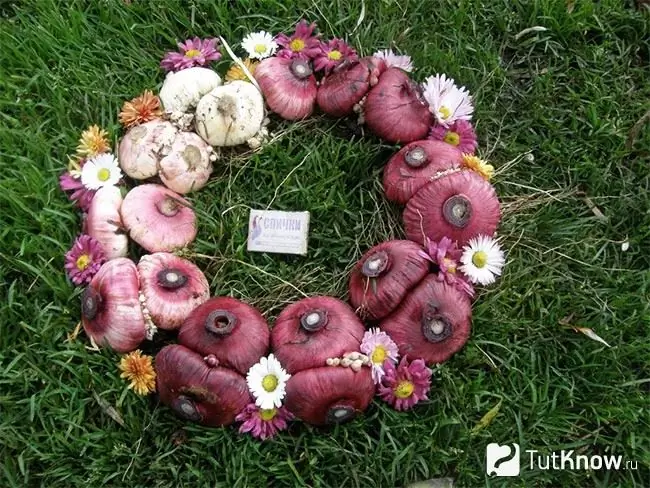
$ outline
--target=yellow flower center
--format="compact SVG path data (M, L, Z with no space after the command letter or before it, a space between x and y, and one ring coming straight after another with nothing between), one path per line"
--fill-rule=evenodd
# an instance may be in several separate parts
M342 55L343 54L339 51L337 50L333 50L328 53L328 59L337 61L341 59Z
M377 345L374 350L371 357L372 362L376 364L383 364L383 363L387 356L387 352L384 346L382 345Z
M98 180L104 182L108 180L110 178L111 174L110 170L106 168L102 168L98 170L97 175Z
M276 415L278 411L274 408L272 409L261 409L259 414L261 419L264 421L269 421L273 419Z
M266 52L267 48L265 44L256 44L254 48L254 51L259 54L262 54Z
M397 398L404 399L409 397L413 394L414 386L412 382L405 380L404 381L400 381L396 388L394 389L394 393Z
M290 49L295 52L298 52L302 51L305 47L305 42L301 39L297 38L297 39L292 40L289 45Z
M185 52L185 56L189 58L193 58L199 56L201 53L201 51L196 49L190 49Z
M445 135L443 139L446 143L456 146L458 146L460 142L460 138L459 134L455 132L450 131L445 134Z
M484 268L487 263L488 257L486 252L484 251L478 251L473 254L472 259L472 263L478 268Z
M265 375L262 381L262 386L266 392L272 392L277 388L278 384L278 380L276 376L272 374Z
M79 256L75 263L78 270L82 271L86 269L90 263L91 259L89 258L91 257L86 254L81 254L83 255Z
M451 116L451 110L447 107L445 106L441 106L439 110L439 112L442 118L446 120L447 119Z
M447 272L451 273L455 273L457 264L454 260L447 258L443 258L444 263L447 268Z

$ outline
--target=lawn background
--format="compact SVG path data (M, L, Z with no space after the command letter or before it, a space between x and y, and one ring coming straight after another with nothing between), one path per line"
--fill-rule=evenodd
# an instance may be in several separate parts
M650 487L650 368L648 286L650 280L649 131L641 119L650 108L648 13L637 11L631 2L531 1L366 1L223 1L0 1L0 327L0 486L46 486L391 487L430 477L453 476L460 487L499 486ZM114 141L120 133L117 116L123 101L161 84L160 57L180 39L221 34L233 44L251 30L287 31L302 17L317 21L325 36L347 37L364 55L388 46L413 55L418 81L435 72L447 72L474 93L481 156L489 157L500 173L493 179L505 211L500 233L508 253L508 269L497 285L481 293L474 307L473 336L464 350L436 370L430 401L403 415L376 401L359 421L324 431L297 424L273 442L259 443L230 429L207 429L181 422L155 400L134 396L118 376L116 354L87 352L83 335L70 344L65 339L79 319L79 295L63 274L63 256L80 228L80 218L56 183L82 129L95 122L109 130ZM281 137L258 154L221 161L209 185L191 198L201 220L196 244L189 253L208 275L214 295L232 295L258 306L271 322L283 307L305 294L345 295L348 270L365 250L384 239L402 236L399 208L385 201L380 184L382 167L395 148L368 135L356 136L351 124L318 116L296 125L274 121L272 127ZM488 442L519 442L523 448L546 452L571 449L588 454L616 454L638 462L638 470L615 472L524 471L519 479L488 479L484 473L484 449ZM310 254L304 259L245 252L248 208L266 208L271 202L274 209L311 211ZM613 347L609 348L573 331L568 325L591 327ZM106 415L94 395L113 405L125 420L123 428ZM501 401L499 413L487 427L471 432L482 416Z

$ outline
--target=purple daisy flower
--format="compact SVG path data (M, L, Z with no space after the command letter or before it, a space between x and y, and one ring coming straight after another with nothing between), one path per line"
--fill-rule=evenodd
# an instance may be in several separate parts
M250 403L237 415L236 421L243 422L239 429L240 434L249 432L253 437L263 440L272 437L282 430L286 429L289 421L295 417L284 407L268 409L261 409L254 403Z
M458 148L463 153L474 154L477 148L477 140L475 131L471 123L465 120L456 120L452 125L448 127L438 124L432 127L429 135L429 139L438 140L445 142Z
M378 387L379 396L397 410L407 410L411 408L420 401L428 399L427 394L430 390L431 372L422 359L418 359L410 362L404 357L397 367L390 361L386 361L384 366L385 372L382 382Z
M208 64L212 61L220 60L221 54L218 50L218 42L217 38L203 39L197 37L187 40L183 43L178 43L179 52L167 52L160 64L161 68L168 72L172 71L174 72L196 66L204 66Z
M474 297L475 292L473 287L460 272L460 261L463 251L457 247L457 244L447 237L443 237L439 242L432 241L427 237L425 241L425 250L420 250L418 254L436 265L438 269L436 276L437 281L444 281L448 284L454 286L468 294L470 297Z
M341 39L334 39L327 42L322 42L319 47L320 51L314 60L314 69L317 71L323 71L327 74L345 61L354 61L358 59L357 52Z
M320 42L317 35L313 33L316 27L315 23L309 24L303 19L297 25L294 34L290 36L283 34L279 34L275 40L282 49L278 51L277 56L287 58L313 59L320 54Z
M68 194L69 199L75 203L79 208L85 212L87 212L97 190L90 190L83 185L80 174L78 176L74 176L68 170L59 177L60 188Z
M106 258L100 243L92 237L88 235L83 234L78 236L72 247L65 255L65 268L68 275L75 285L82 285L90 282L93 277L99 270L102 265L106 262Z

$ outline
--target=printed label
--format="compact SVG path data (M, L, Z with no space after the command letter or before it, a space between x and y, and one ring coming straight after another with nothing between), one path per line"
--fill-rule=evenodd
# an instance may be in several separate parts
M309 212L293 212L258 210L251 210L249 217L249 227L247 247L248 251L307 255L309 224L310 216Z

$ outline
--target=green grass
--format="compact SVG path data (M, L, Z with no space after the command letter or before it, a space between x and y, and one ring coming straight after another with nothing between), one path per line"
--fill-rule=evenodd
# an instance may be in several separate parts
M650 252L649 156L650 132L646 123L628 144L628 133L649 109L649 15L616 0L505 2L393 0L359 1L135 1L130 6L118 0L95 2L36 0L29 2L0 2L0 172L0 456L1 486L44 486L393 487L432 477L453 476L460 487L499 486L538 487L650 487L650 311L648 307ZM438 71L448 73L474 92L481 151L501 170L494 181L505 208L500 231L509 255L507 270L497 286L481 293L474 307L474 334L465 349L436 370L431 400L410 413L397 413L376 401L359 421L325 431L297 424L273 442L259 443L228 429L209 429L183 423L166 408L128 392L116 369L117 354L89 352L85 338L67 344L66 336L79 319L79 294L63 276L63 256L80 227L80 218L57 187L57 179L83 128L96 122L118 137L117 113L123 101L162 82L157 64L164 50L188 36L222 34L233 43L251 29L286 30L303 15L317 21L326 35L346 36L364 53L391 46L414 55L419 80ZM345 295L348 271L362 252L384 239L402 236L400 209L384 200L379 182L383 164L395 149L369 136L355 137L345 122L318 117L301 124L272 123L280 138L257 155L221 161L209 186L191 198L200 216L200 232L192 252L208 276L214 295L232 295L258 306L270 321L289 303L306 294ZM588 454L613 453L638 462L637 471L523 471L520 478L489 479L485 474L485 444L513 442L545 452L572 449ZM310 254L304 259L245 252L248 208L265 208L272 201L275 209L311 211ZM613 347L608 348L562 325L567 316L573 325L591 327ZM105 414L92 393L115 406L125 420L123 428ZM503 406L490 425L472 434L472 428L499 401ZM516 35L531 26L543 26L547 30ZM587 203L597 206L606 218L599 218ZM306 162L281 184L303 157ZM181 428L187 439L176 444Z

